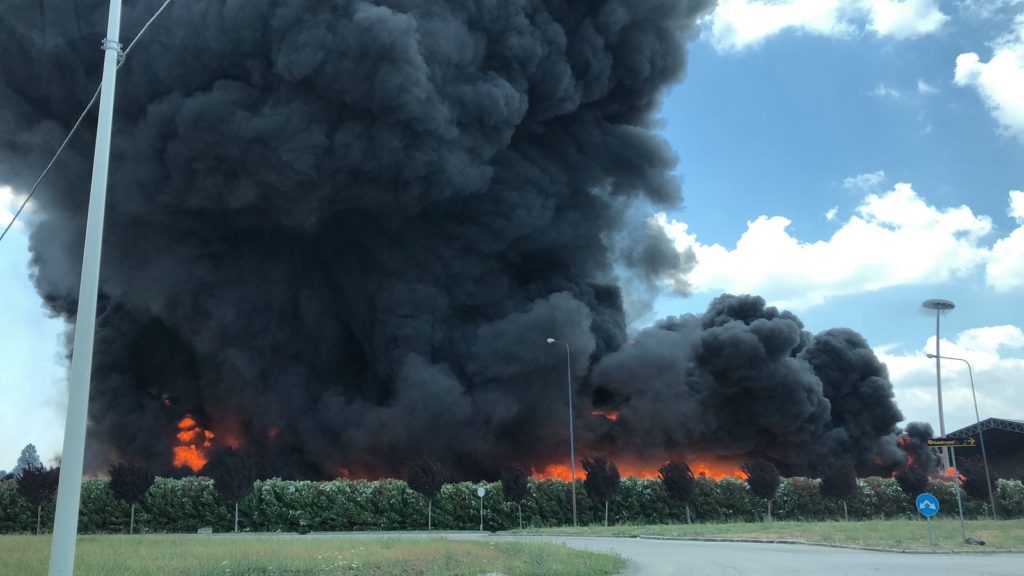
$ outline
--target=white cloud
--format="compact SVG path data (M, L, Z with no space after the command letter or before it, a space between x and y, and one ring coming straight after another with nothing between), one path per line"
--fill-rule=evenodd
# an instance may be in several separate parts
M1014 324L975 328L959 333L953 341L942 338L941 355L964 359L971 363L981 418L993 417L1024 420L1024 405L1016 400L1019 396L1020 376L1024 371L1024 330ZM935 362L924 355L935 352L935 337L931 336L919 350L908 354L879 353L879 357L887 365L898 403L907 420L931 421L938 433ZM944 412L947 432L973 423L975 418L968 371L964 363L953 360L943 360L941 364Z
M920 94L925 94L925 95L938 93L940 91L925 81L918 78L917 83L917 89Z
M1012 134L1024 141L1024 14L1015 19L1014 31L994 42L992 55L988 62L982 62L980 56L974 52L960 54L956 59L954 83L960 86L971 86L975 88L990 110L992 116L1008 134Z
M833 221L836 219L838 212L838 206L834 206L826 212L825 216L827 221Z
M865 32L871 32L881 37L903 39L936 32L949 18L939 10L936 0L720 0L718 7L710 17L711 43L720 52L738 51L760 45L764 40L785 30L836 38L852 37Z
M899 99L902 95L900 91L887 86L883 83L878 83L871 94L876 97Z
M867 0L859 3L868 11L869 28L879 36L891 36L897 39L906 39L935 32L950 18L940 11L935 0Z
M747 228L732 249L718 244L704 244L690 232L686 223L670 219L662 213L654 217L681 250L692 248L697 256L697 265L687 277L696 292L745 292L761 294L774 305L799 310L818 305L833 297L879 290L895 286L936 284L967 276L986 264L990 265L989 274L993 274L994 251L981 242L994 228L988 216L974 214L969 207L939 208L928 204L906 183L897 183L890 191L868 194L850 217L827 240L804 242L789 233L790 220L781 216L761 216L747 224ZM885 177L880 173L856 177L853 181L867 186ZM1023 225L1000 243L1024 237ZM1019 274L1024 257L1013 261ZM1024 200L1014 192L1014 205Z
M843 182L843 188L849 190L857 192L869 193L878 191L879 187L886 181L886 173L880 170L875 172L865 173L845 178Z
M984 19L989 18L998 17L1003 10L1012 8L1019 5L1024 4L1024 0L958 0L957 4L962 13L971 17Z
M1011 232L1009 236L996 242L992 249L991 258L986 268L986 281L988 285L1001 292L1007 292L1015 289L1024 288L1024 191L1010 191L1009 215L1014 218L1020 226Z

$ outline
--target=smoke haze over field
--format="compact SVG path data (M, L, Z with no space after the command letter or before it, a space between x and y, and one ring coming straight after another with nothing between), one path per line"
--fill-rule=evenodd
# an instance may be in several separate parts
M256 454L277 475L304 477L395 474L406 459L423 455L439 459L462 477L493 476L509 460L544 467L566 452L564 349L544 344L548 336L568 342L579 399L578 445L582 452L660 459L676 454L766 455L796 471L829 454L895 465L893 426L901 419L884 369L861 337L841 328L812 338L796 318L753 297L722 297L704 315L667 319L627 344L623 282L649 289L692 268L693 255L676 251L662 230L644 223L645 206L672 207L681 202L675 156L654 128L660 96L685 72L687 43L712 2L671 0L349 1L174 2L132 53L118 80L88 449L93 469L123 458L169 472L183 436ZM0 48L7 57L0 71L0 182L26 191L95 89L102 59L96 45L106 17L106 1L88 0L57 6L11 0L0 6ZM94 121L74 141L38 194L31 248L37 289L53 312L74 319ZM160 4L154 0L127 5L122 29L129 38ZM618 421L590 414L596 407L619 412Z

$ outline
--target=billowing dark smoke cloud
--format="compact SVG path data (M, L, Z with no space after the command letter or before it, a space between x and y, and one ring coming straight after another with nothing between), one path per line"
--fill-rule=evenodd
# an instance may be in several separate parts
M436 0L262 0L199 2L175 1L128 58L118 80L89 441L89 460L95 469L120 458L169 471L178 422L187 414L215 435L213 448L235 446L259 457L273 473L332 478L342 467L358 475L392 474L412 456L438 458L463 478L495 473L508 460L543 465L559 460L566 449L564 348L543 342L551 336L570 344L577 395L581 453L620 450L651 458L684 451L766 455L797 470L827 452L868 459L899 418L884 370L858 335L839 330L811 338L796 318L750 298L720 298L704 316L669 319L627 344L622 283L641 286L684 275L695 261L640 218L651 206L672 207L681 200L672 150L653 130L660 97L685 72L686 46L710 0ZM98 80L107 2L94 0L57 4L8 0L0 8L0 181L25 191L88 100ZM38 195L31 241L36 287L53 312L74 320L94 119L72 144ZM129 38L160 4L149 0L128 3L122 28ZM602 405L622 411L617 424L589 413Z
M756 454L780 463L788 473L816 473L815 464L828 457L853 460L863 472L896 466L904 460L901 453L888 450L895 443L896 424L903 418L895 403L887 372L861 336L847 329L832 329L813 337L794 314L766 306L761 297L725 295L715 300L702 316L689 315L668 319L640 333L633 344L608 355L597 364L591 379L595 392L619 418L602 437L607 450L641 455L644 460L678 454L745 457Z

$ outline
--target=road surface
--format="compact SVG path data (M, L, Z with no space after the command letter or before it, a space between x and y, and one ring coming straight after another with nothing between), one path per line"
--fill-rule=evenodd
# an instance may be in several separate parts
M1024 576L1024 554L911 554L868 551L805 545L683 541L628 538L541 536L508 536L477 532L362 532L348 533L314 534L313 537L393 537L408 538L437 537L493 541L510 540L560 542L576 549L615 553L626 559L628 564L623 576L817 576L821 575L836 576Z
M761 576L803 575L944 576L1021 576L1024 572L1024 554L908 554L866 551L803 545L676 541L618 538L551 537L545 540L564 543L574 548L603 552L615 552L628 560L626 576L695 576L752 575Z

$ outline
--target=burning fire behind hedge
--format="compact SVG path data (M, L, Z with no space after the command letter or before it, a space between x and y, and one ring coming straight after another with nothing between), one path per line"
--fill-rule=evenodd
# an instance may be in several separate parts
M746 475L738 464L707 459L696 459L688 463L695 477L704 476L718 480L726 478L736 478L745 479ZM645 464L625 462L621 463L615 462L621 477L634 477L640 479L654 479L659 478L659 468L664 463L650 464ZM568 464L553 464L539 469L531 469L531 476L538 480L554 479L568 482L571 478L571 471ZM585 476L581 465L577 463L576 472L577 480L582 480Z
M189 468L196 474L205 467L208 461L208 451L213 445L214 433L201 427L191 415L185 415L177 424L178 431L176 435L178 445L173 448L173 465L177 468Z

